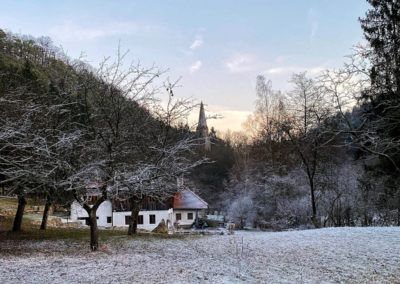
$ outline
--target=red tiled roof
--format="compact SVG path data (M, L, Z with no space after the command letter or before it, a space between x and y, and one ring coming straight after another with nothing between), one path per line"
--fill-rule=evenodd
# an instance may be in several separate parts
M193 192L190 190L185 188L185 189L180 190L176 195L175 193L174 200L173 209L207 209L208 207L208 203L206 202Z

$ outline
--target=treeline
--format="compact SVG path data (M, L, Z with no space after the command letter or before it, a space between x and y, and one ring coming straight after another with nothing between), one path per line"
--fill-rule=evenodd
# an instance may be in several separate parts
M8 194L18 196L18 208L13 227L14 231L20 231L26 196L39 196L46 199L46 207L41 228L45 230L48 209L51 204L78 201L88 213L91 232L91 250L98 249L98 236L96 216L97 208L107 199L129 199L132 209L132 216L128 234L136 233L139 205L143 199L164 200L176 192L176 178L205 162L197 150L202 143L185 124L186 118L194 106L193 101L174 99L173 92L176 83L162 80L164 72L154 67L147 68L137 64L126 65L124 61L126 55L119 50L114 60L107 58L96 69L79 60L72 60L52 45L48 38L35 39L27 36L20 36L0 30L0 166L1 184ZM97 200L92 205L88 199L89 195L98 195ZM168 105L162 105L159 96L163 96Z
M208 162L200 165L192 169L186 176L186 181L190 184L191 188L198 189L199 194L206 200L209 206L210 212L215 210L219 211L223 208L221 201L221 193L225 191L224 182L228 179L235 162L235 151L234 147L230 142L230 141L217 136L215 129L211 127L209 135L209 138L212 145L210 151L204 151L202 154L208 158Z
M372 7L360 21L368 45L355 47L353 53L343 67L335 70L327 70L315 78L311 78L305 73L294 74L291 81L293 88L288 92L275 91L263 75L257 78L257 109L247 123L246 131L252 138L237 134L232 136L236 146L236 157L235 165L225 186L226 190L221 196L229 217L241 227L248 226L277 229L296 227L400 225L400 44L399 25L400 5L397 1L368 1Z

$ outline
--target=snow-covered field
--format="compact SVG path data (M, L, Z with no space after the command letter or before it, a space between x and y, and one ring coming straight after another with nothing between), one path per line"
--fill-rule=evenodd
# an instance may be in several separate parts
M192 239L144 240L110 241L100 252L92 253L88 251L86 242L57 241L31 241L27 242L5 241L0 243L0 283L236 283L240 282L259 283L400 283L400 227L391 228L340 228L272 233L255 232L238 232L232 236L205 236ZM13 250L8 254L7 249Z

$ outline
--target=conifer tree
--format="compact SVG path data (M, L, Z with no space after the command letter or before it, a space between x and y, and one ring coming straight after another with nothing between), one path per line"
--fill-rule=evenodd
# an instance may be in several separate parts
M369 134L364 137L371 145L376 144L377 150L381 157L387 157L385 160L390 162L386 168L388 171L400 172L399 164L400 160L399 150L400 140L400 1L396 0L366 0L373 7L367 11L365 18L360 19L361 26L364 32L365 39L369 42L371 48L369 53L365 54L372 64L370 71L370 78L371 86L363 92L362 99L365 106L365 117L368 122Z

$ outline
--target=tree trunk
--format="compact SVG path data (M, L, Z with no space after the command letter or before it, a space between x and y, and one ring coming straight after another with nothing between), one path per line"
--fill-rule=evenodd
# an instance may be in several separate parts
M97 251L98 249L98 232L97 221L96 212L97 210L92 208L92 211L91 209L89 215L90 235L91 239L90 240L90 247L92 251Z
M50 198L51 197L47 196L43 214L42 221L40 228L42 230L46 230L48 217L49 212L51 204Z
M134 201L130 203L132 203L132 206L131 217L128 231L128 235L133 235L137 234L138 217L140 209L139 207L139 203Z
M311 220L315 228L320 228L321 226L320 222L317 218L317 212L316 207L314 187L313 181L310 177L309 181L310 185L311 200L312 206L312 213Z
M400 226L400 189L398 192L398 211L397 226Z
M21 231L22 221L24 210L26 203L24 196L18 196L18 206L16 214L14 220L12 231L14 232Z
M88 214L89 218L90 234L90 247L92 251L94 251L98 250L98 232L97 219L96 215L98 207L107 199L106 191L104 189L103 194L100 198L99 197L93 206L92 207L86 202L82 205ZM78 197L77 200L79 200Z

